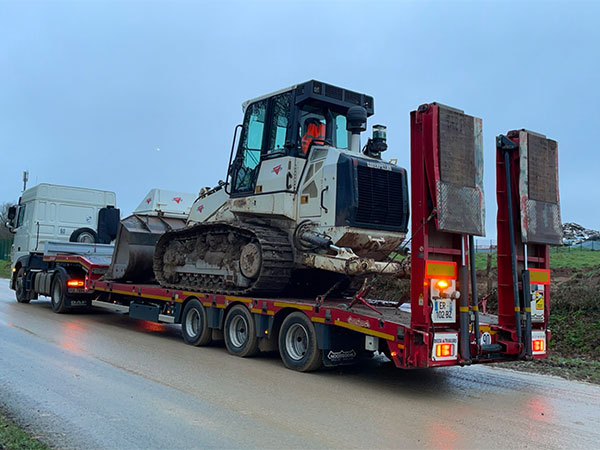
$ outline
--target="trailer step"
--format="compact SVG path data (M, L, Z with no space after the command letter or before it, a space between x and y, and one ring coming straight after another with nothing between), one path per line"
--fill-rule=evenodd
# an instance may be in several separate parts
M130 306L121 305L113 303L96 300L92 300L92 306L101 308L112 311L121 312L129 314L130 312ZM170 323L171 324L175 323L175 318L172 316L162 314L158 314L158 322ZM135 317L137 318L141 318L144 320L148 320L141 317Z
M115 311L129 313L129 307L127 306L106 302L96 300L92 300L92 306L110 310Z

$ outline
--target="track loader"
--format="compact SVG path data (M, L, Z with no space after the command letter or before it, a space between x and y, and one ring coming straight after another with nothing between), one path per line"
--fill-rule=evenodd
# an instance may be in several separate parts
M155 226L161 216L122 221L112 265L120 264L119 270L109 269L105 279L156 279L162 286L231 295L269 294L318 292L335 284L346 285L376 273L394 275L403 272L403 265L387 258L405 239L409 215L407 174L405 169L382 160L381 155L387 148L385 126L374 125L372 138L362 147L360 134L366 130L367 118L374 113L373 97L313 80L243 103L244 121L235 130L226 180L213 189L204 188L192 206L184 227L172 227L166 221L160 226ZM130 257L131 248L146 245L145 259L153 245L153 273L136 258Z

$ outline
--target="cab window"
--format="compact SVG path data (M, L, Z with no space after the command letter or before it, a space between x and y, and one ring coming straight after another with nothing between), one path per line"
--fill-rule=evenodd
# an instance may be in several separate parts
M321 108L308 105L303 105L299 111L299 119L298 123L299 127L298 133L300 138L298 155L302 157L306 157L311 146L316 143L324 143L326 137L327 119L326 121L325 111Z
M16 228L21 227L19 226L23 225L26 206L27 205L21 205L19 209L17 221L16 226Z
M266 99L250 105L247 110L244 122L244 135L234 162L232 177L233 191L235 193L250 192L254 190L254 183L256 176L257 167L260 161L263 138L265 126L266 110Z
M290 107L291 93L287 92L273 97L272 104L272 122L267 151L268 154L276 154L285 152L285 147L287 131L290 118Z
M335 118L335 136L336 140L334 145L340 149L348 149L348 136L349 132L348 132L346 127L347 125L345 116L341 114L337 114Z

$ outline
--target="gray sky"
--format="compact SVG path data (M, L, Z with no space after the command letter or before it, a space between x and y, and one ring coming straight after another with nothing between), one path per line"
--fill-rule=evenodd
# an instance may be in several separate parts
M22 170L30 170L30 186L43 182L115 190L122 215L130 213L152 187L195 193L225 177L234 126L242 120L241 103L247 99L313 78L375 96L375 115L368 124L387 124L389 149L384 156L409 169L409 112L422 103L436 101L459 108L483 119L487 234L495 238L495 135L521 127L544 133L559 142L560 190L563 222L576 221L589 228L600 228L598 208L600 120L600 2L376 2L372 1L186 2L123 2L109 1L33 2L0 0L0 202L17 200L22 186Z

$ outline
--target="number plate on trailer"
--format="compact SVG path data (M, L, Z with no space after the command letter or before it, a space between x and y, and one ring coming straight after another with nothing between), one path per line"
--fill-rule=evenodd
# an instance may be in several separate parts
M433 299L432 321L436 323L452 323L456 322L456 316L455 299Z

